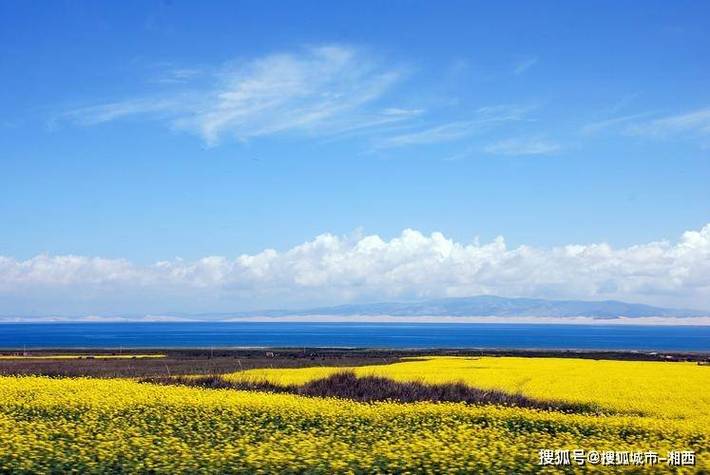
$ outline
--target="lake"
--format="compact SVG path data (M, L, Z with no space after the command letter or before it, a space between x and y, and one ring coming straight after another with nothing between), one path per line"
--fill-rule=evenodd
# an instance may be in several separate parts
M512 324L456 324L360 323L206 322L172 323L16 323L0 324L0 348L109 348L286 347L429 348L557 349L672 351L710 351L710 326L636 326Z

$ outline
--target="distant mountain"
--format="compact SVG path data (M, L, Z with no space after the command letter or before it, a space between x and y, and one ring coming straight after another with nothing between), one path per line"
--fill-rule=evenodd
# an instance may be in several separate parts
M308 321L308 317L336 317L344 321L349 317L402 317L403 321L408 317L430 317L427 321L433 321L437 317L504 317L532 319L582 317L602 320L623 317L629 318L658 317L666 319L666 323L673 322L673 317L703 317L710 320L710 310L703 311L657 307L611 300L602 301L552 300L525 298L507 298L489 295L468 297L436 299L413 302L390 302L363 304L354 304L304 309L287 309L210 313L182 313L168 312L158 315L128 314L113 314L90 316L51 315L37 316L0 315L0 323L24 322L50 323L55 322L183 322L206 321L231 321L250 317L255 318L304 317L304 321Z
M710 316L710 312L706 312L683 309L671 309L611 300L601 301L553 300L522 298L506 298L488 295L471 297L438 299L407 303L387 303L355 304L296 310L272 310L229 313L233 317L259 316L271 317L324 315L333 316L446 316L463 317L467 316L526 317L590 317L602 319L608 319L620 317L634 318L643 317L687 317ZM228 315L226 314L211 314L212 317Z

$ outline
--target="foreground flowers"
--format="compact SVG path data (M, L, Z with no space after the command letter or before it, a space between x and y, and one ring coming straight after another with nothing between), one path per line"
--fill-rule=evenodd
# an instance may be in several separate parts
M557 469L539 464L539 449L582 449L602 451L653 451L693 450L697 454L696 466L679 469L689 471L710 470L707 451L710 446L710 428L694 417L696 410L704 414L705 395L689 393L683 415L646 412L645 416L614 412L624 408L609 407L609 415L566 414L518 408L480 407L454 403L383 403L367 404L335 399L309 398L291 395L140 384L131 380L57 379L38 377L0 377L0 472L7 473L241 473L472 473L523 473ZM458 359L424 363L444 374L448 364L482 365L475 360ZM585 465L586 469L609 471L639 470L634 467ZM643 470L667 472L668 466L661 464ZM600 380L598 392L610 391ZM402 372L394 365L388 369Z
M401 381L416 381L438 384L460 381L477 388L502 390L544 400L555 400L598 405L611 411L652 415L661 418L674 420L683 426L690 424L703 428L710 428L710 366L702 366L692 362L664 362L603 360L563 358L495 357L468 358L464 357L421 357L394 364L356 367L350 369L360 376L379 376ZM300 384L327 376L343 370L343 368L317 367L293 369L258 369L225 375L226 380L264 380L277 384Z

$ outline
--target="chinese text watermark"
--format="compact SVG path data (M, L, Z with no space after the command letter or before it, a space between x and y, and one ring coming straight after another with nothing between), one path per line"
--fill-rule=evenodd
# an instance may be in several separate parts
M695 466L695 452L688 450L675 450L669 451L663 456L657 451L604 451L575 449L571 450L562 450L540 449L538 454L539 458L538 465L583 465L587 464L594 465L632 465L636 466L666 464L670 466Z

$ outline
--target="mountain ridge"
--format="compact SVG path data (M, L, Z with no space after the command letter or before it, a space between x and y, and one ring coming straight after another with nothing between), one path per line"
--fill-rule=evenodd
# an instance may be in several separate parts
M381 302L361 304L350 304L299 309L274 309L258 311L249 311L201 314L192 316L274 317L327 315L332 316L394 316L411 317L415 316L484 317L590 317L600 319L652 317L691 317L710 316L710 311L668 308L613 300L596 301L574 300L553 300L534 298L510 298L487 295L459 297L432 299L414 302Z

